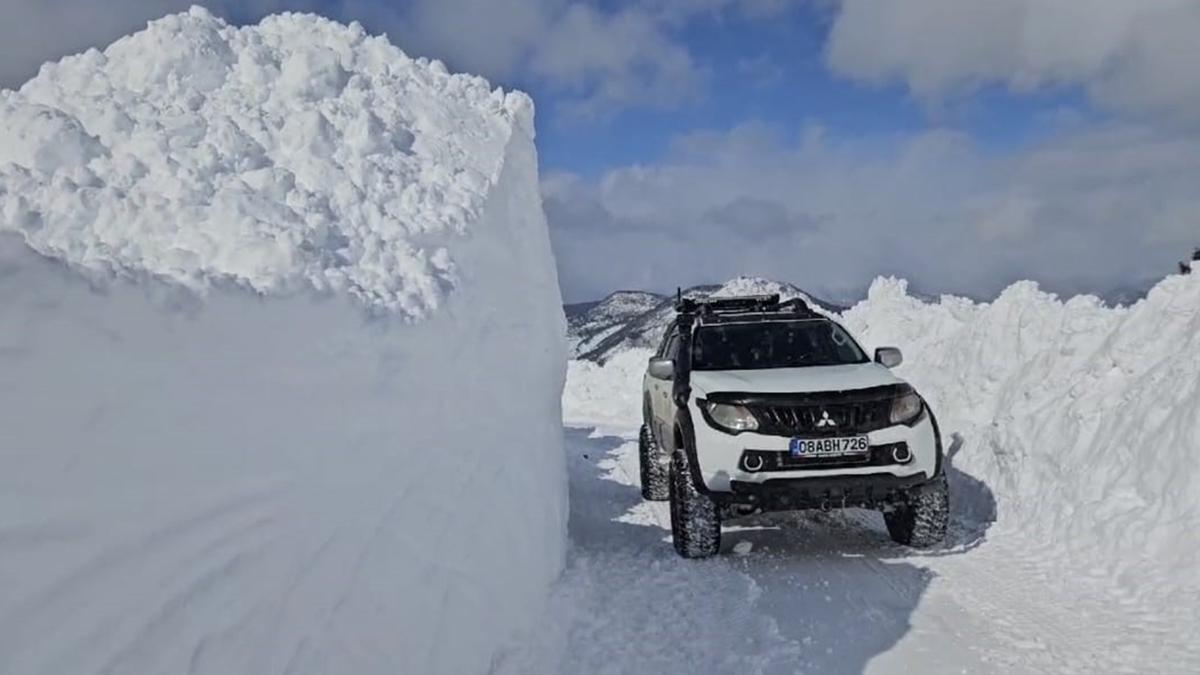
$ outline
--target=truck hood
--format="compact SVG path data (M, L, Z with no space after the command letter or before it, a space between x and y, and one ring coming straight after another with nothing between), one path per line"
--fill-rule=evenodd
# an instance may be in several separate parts
M903 383L889 369L872 362L861 364L754 370L697 371L691 372L691 386L700 394L710 394L720 392L772 393L806 393L832 391L845 391Z

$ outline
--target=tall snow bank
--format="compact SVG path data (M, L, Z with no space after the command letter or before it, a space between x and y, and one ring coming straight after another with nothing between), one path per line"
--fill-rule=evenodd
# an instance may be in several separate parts
M509 638L530 626L561 564L565 543L565 485L559 416L564 354L561 303L540 202L529 100L407 57L384 40L315 17L286 15L237 29L197 10L161 20L108 48L49 65L19 92L0 93L0 577L0 673L485 673Z
M1175 607L1196 607L1200 594L1200 538L1200 376L1200 277L1176 276L1161 282L1144 300L1128 308L1109 308L1088 295L1063 302L1029 282L1016 283L987 305L948 296L931 305L908 296L905 282L881 278L871 287L868 299L845 314L846 325L870 346L897 345L905 350L909 359L899 372L930 398L947 432L960 432L964 445L955 463L989 485L998 498L998 527L1020 532L1075 561L1077 575L1115 578L1122 586Z

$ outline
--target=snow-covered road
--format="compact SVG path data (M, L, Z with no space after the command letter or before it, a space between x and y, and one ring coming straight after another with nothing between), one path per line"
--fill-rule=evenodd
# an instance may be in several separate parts
M786 515L741 522L726 528L722 556L705 562L677 559L670 545L666 506L642 502L637 487L636 445L627 429L613 436L582 429L566 430L571 496L570 532L572 544L566 572L553 597L550 610L536 639L497 665L499 673L921 673L1200 672L1200 651L1182 644L1181 628L1168 610L1149 614L1122 603L1122 597L1070 567L1070 561L1045 558L1037 543L1018 536L989 537L997 505L988 486L961 471L950 469L957 508L949 547L923 555L891 543L876 513Z

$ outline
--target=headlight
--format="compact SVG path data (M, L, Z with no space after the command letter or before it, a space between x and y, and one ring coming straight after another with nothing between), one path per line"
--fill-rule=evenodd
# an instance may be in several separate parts
M710 423L720 429L733 433L756 430L758 426L757 420L745 406L707 401L701 401L706 412Z
M894 400L891 410L890 417L891 424L911 424L923 411L923 403L920 397L917 393L911 391L900 396Z

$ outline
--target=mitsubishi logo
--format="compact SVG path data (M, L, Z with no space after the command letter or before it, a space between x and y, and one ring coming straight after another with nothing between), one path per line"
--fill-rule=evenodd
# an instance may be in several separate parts
M837 426L837 422L830 418L830 416L827 410L823 410L821 419L817 421L816 426L817 428L833 427Z

